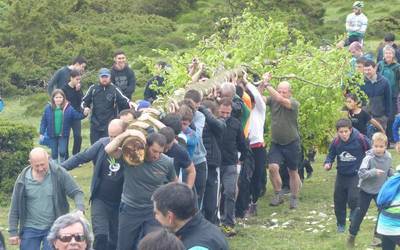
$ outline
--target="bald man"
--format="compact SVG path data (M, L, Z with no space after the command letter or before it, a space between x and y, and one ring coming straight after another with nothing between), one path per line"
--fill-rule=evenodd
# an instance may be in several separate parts
M78 210L84 212L84 197L82 191L68 172L51 161L49 163L49 155L43 148L37 147L30 152L29 159L30 165L22 170L16 181L13 191L9 216L9 230L10 236L9 241L10 245L19 245L21 250L40 250L42 245L44 250L52 249L47 240L47 235L54 221L60 216L69 212L69 205L67 200L67 196L73 199Z
M270 203L271 206L277 206L283 203L283 197L281 191L282 181L279 172L279 167L283 164L288 168L291 194L289 208L294 210L298 205L298 197L301 183L297 168L301 157L300 138L298 128L298 122L299 102L292 98L292 93L290 84L286 81L280 82L276 90L270 85L271 73L264 74L263 84L270 95L267 99L266 104L270 107L271 115L271 145L268 157L270 179L275 192L274 196Z
M108 137L101 138L85 151L77 154L61 164L66 170L71 170L82 164L92 161L94 162L93 174L91 186L91 193L90 197L91 205L91 215L94 237L94 243L93 248L97 250L105 249L110 250L116 248L118 227L118 215L123 185L123 174L122 167L123 161L107 154L104 148L111 141L116 137L124 132L127 127L127 123L120 119L113 119L108 126ZM117 149L116 155L120 158L120 153Z

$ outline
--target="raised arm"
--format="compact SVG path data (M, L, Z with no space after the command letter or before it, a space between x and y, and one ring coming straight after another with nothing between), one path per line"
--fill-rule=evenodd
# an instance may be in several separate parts
M292 103L290 99L285 97L284 97L270 85L270 81L271 77L272 77L270 73L265 73L263 76L263 83L266 89L269 93L271 97L281 105L288 109L292 109Z

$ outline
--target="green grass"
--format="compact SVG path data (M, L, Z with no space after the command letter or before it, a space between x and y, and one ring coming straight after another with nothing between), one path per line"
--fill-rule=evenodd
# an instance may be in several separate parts
M345 249L345 242L347 234L336 234L336 223L333 211L333 188L336 171L327 172L322 169L322 162L325 155L318 155L317 162L313 164L315 171L313 177L305 182L301 191L300 204L298 210L289 210L287 196L284 204L278 207L267 206L272 194L272 188L268 182L267 193L259 202L259 212L258 217L245 220L239 220L236 228L238 232L237 236L229 240L231 249L236 250L249 249L253 250L264 249L302 249L306 250L333 249ZM11 100L5 98L6 108L0 115L2 117L38 127L40 121L40 117L31 117L24 115L15 115L23 113L27 103L31 97L22 97ZM367 249L372 239L374 224L372 220L376 214L376 207L372 205L368 214L368 218L363 222L360 233L356 241L357 247L354 249ZM71 175L75 177L87 196L89 189L92 172L91 164L87 164L81 168L71 171ZM6 230L8 226L7 218L8 212L8 207L0 207L0 228L8 238ZM84 138L84 148L89 145L88 132L88 126L84 126L83 132ZM392 151L395 165L399 162L399 156ZM86 200L87 209L89 207L88 201ZM40 110L44 107L36 107ZM91 213L87 210L87 216ZM272 227L276 223L277 227ZM9 247L8 249L17 249Z

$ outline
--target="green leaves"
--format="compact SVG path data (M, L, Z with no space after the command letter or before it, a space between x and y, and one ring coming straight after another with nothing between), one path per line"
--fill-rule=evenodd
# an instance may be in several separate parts
M260 77L264 72L269 71L273 73L272 85L276 85L281 81L287 80L291 83L294 97L301 103L299 121L301 134L305 146L316 145L322 147L326 146L325 141L329 141L336 121L340 116L340 111L343 105L342 82L346 82L350 70L348 52L334 49L321 50L305 40L301 33L295 29L290 30L285 23L257 16L245 10L243 14L237 18L220 20L217 25L226 27L208 38L201 41L198 46L179 55L169 51L158 51L163 57L168 59L173 68L166 77L166 85L163 91L169 97L178 88L187 84L190 80L187 75L187 65L191 62L192 58L197 57L207 65L207 71L213 75L222 70L231 69L244 65ZM267 143L270 135L266 135Z

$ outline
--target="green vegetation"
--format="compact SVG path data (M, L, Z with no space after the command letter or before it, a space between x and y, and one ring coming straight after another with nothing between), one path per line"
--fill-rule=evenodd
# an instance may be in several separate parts
M28 155L33 145L34 130L32 126L17 123L1 119L0 122L0 189L0 205L4 205L9 203L6 199L11 195L15 180L19 173L26 165L28 159Z
M89 70L85 77L85 83L95 81L95 73L98 68L112 65L112 54L114 50L120 48L126 51L131 64L137 74L139 85L143 85L148 78L151 70L140 60L139 56L147 56L155 60L164 58L153 49L168 49L172 51L181 51L193 47L204 38L209 36L216 31L229 30L228 26L221 24L220 19L226 17L230 18L240 15L245 8L257 16L279 20L287 23L290 30L294 28L302 31L306 40L318 45L333 44L344 32L344 18L351 10L351 3L343 0L301 0L297 1L287 0L280 1L232 0L118 0L112 1L76 0L72 1L48 0L30 0L12 1L0 0L0 67L2 71L0 78L0 95L26 94L43 87L53 72L62 65L66 65L74 56L81 54L89 59ZM380 40L383 34L388 31L398 32L400 26L397 20L400 15L400 9L389 0L373 3L366 2L365 10L370 20L367 36L369 40Z

